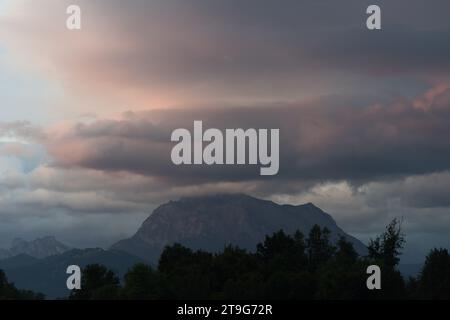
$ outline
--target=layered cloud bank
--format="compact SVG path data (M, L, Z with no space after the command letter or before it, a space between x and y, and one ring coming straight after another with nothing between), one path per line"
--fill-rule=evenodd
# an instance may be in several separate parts
M446 14L450 9L448 1L438 0L429 5L422 1L377 1L383 9L383 28L381 32L370 33L365 28L365 10L371 1L347 0L342 3L286 0L282 5L272 0L228 1L214 2L202 0L143 1L137 0L128 3L118 0L76 1L83 11L83 29L79 32L70 32L65 27L65 8L74 1L64 0L43 0L39 6L29 0L12 1L0 19L2 42L8 52L26 64L74 93L73 101L66 101L63 112L67 112L71 109L87 112L105 112L112 109L161 107L219 103L238 104L271 101L292 101L332 93L370 93L380 97L395 94L416 94L424 87L423 78L433 82L448 77L450 46L446 40L450 34L450 24ZM93 94L98 101L93 104Z
M223 108L210 112L206 109L190 109L129 112L113 119L102 119L42 129L22 122L1 125L3 135L22 142L5 142L0 151L3 156L20 158L23 163L38 161L30 171L19 173L12 170L1 177L7 190L2 209L9 208L14 215L37 211L44 215L61 212L90 220L91 216L135 214L140 216L161 202L182 196L210 193L243 192L272 199L281 202L294 202L313 201L336 215L353 232L366 233L377 230L392 217L405 215L406 225L414 232L446 233L450 224L448 217L450 177L449 129L450 115L450 89L441 85L412 100L404 99L395 100L385 105L368 101L366 105L357 104L347 97L332 96L304 103L266 106ZM193 120L202 119L205 127L224 128L280 128L280 173L272 178L261 177L256 166L174 166L170 159L171 148L175 145L170 140L171 132L177 128L192 128ZM46 157L37 158L35 150L44 150Z
M65 27L65 8L73 1L59 0L41 0L39 6L29 0L7 1L0 19L0 85L7 108L0 109L1 118L14 120L0 122L0 245L14 236L55 234L73 245L106 245L132 232L157 204L181 196L209 193L242 192L283 202L297 203L312 201L331 213L346 230L365 238L376 232L394 216L404 216L407 232L426 241L448 246L450 171L450 37L449 2L441 0L425 5L425 1L377 1L383 10L383 30L372 34L365 29L365 9L372 1L349 0L344 3L309 1L246 1L164 0L127 2L116 0L76 1L83 11L83 30L71 33ZM280 129L280 171L276 177L261 177L256 166L173 166L170 157L172 131L178 128L192 129L194 120L201 120L206 128L255 128Z

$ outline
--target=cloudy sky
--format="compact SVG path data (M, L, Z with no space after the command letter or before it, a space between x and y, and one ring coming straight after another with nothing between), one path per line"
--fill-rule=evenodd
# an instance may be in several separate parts
M345 230L365 241L382 230L392 217L403 217L408 243L405 262L414 262L432 246L450 247L450 6L449 0L343 1L255 0L240 1L180 0L39 0L0 0L0 247L6 247L15 236L29 239L50 234L74 246L107 246L117 240L131 235L153 208L168 200L190 195L223 192L242 192L283 203L313 202L331 214ZM203 120L205 128L280 128L280 173L274 177L260 177L258 167L175 167L170 160L170 133L177 128L192 128L193 120ZM76 3L82 8L82 31L70 31L65 28L66 7ZM376 3L382 8L382 31L370 31L365 28L367 6Z

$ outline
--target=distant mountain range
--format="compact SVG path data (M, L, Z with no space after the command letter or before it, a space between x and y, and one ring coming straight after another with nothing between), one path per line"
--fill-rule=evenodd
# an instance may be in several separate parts
M32 241L16 239L9 249L0 251L0 269L4 270L9 278L19 288L32 290L46 294L49 298L66 297L69 293L65 285L67 277L65 272L68 265L75 264L82 267L88 264L99 263L113 270L121 277L130 267L139 262L146 262L155 266L164 247L174 243L179 243L194 249L201 249L213 252L222 250L226 245L231 244L254 251L257 243L262 242L264 237L282 229L287 233L293 233L298 229L307 237L310 230L315 224L328 228L331 232L330 238L335 243L341 235L352 243L359 254L365 254L367 250L365 245L339 228L331 216L310 203L302 205L279 205L275 203L240 194L234 195L220 195L185 198L178 201L171 201L158 207L143 223L137 232L131 238L122 240L112 245L109 250L98 249L72 249L50 236Z
M9 249L0 249L0 259L3 259L16 256L21 254L25 254L35 258L42 258L63 253L71 249L70 247L58 241L52 236L46 236L48 237L39 238L35 240L31 241L26 241L22 239L18 238L14 239Z
M87 265L97 263L105 265L121 277L135 264L143 261L136 257L123 252L122 252L97 248L93 249L72 249L61 254L49 256L45 258L38 259L25 254L20 254L6 259L0 260L0 269L4 270L9 280L15 283L16 287L23 289L27 289L43 293L49 298L60 298L67 297L70 293L66 286L67 275L66 270L69 265L77 265L82 268Z
M365 245L357 239L345 233L336 223L330 215L310 203L296 206L292 205L280 205L270 201L262 200L242 194L229 194L225 195L218 195L186 198L178 201L171 201L157 208L144 222L135 235L128 239L120 241L113 245L111 249L122 251L139 257L153 264L157 263L158 257L166 245L179 243L194 249L202 249L208 251L219 251L229 244L235 245L253 251L258 243L263 241L265 236L281 230L291 234L299 230L306 236L315 224L328 228L331 232L331 239L334 243L342 236L352 243L357 251L361 254L365 254L367 249Z

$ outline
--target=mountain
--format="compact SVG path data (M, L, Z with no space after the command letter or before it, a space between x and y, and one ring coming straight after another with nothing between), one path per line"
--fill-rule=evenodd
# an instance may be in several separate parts
M41 238L31 241L26 241L22 239L18 238L14 239L11 245L11 249L0 249L0 259L11 257L22 254L25 254L37 258L42 258L63 253L71 249L71 248L58 241L54 237L49 236Z
M118 242L110 248L135 255L151 263L156 263L163 248L168 244L179 243L194 249L201 249L214 252L222 249L227 244L237 245L248 250L255 250L256 244L263 241L265 237L281 229L290 234L299 229L306 237L315 224L328 228L331 232L331 241L336 242L341 235L351 242L359 253L365 254L367 249L359 240L347 234L339 228L331 216L310 203L298 206L290 205L279 205L273 202L259 199L241 194L231 194L185 198L178 201L171 201L158 207L144 222L135 235L130 238Z
M254 198L246 195L236 194L185 198L178 201L171 201L158 207L144 222L134 236L114 244L109 250L98 249L71 249L52 237L46 237L32 241L14 240L11 249L0 252L4 258L0 260L0 269L4 270L9 280L15 283L18 288L31 290L44 293L48 298L66 297L69 293L66 287L67 274L66 270L69 265L77 265L82 268L87 265L96 263L104 265L121 277L135 264L141 262L156 263L165 246L176 242L195 249L201 249L214 252L222 250L225 245L232 244L253 251L258 243L263 241L265 236L281 229L290 234L299 230L307 236L311 228L316 224L331 230L331 241L336 242L341 235L351 242L359 253L365 254L367 249L360 241L344 232L336 223L330 215L310 203L298 206L288 205L279 205L273 202Z
M9 280L15 284L19 289L26 289L43 293L49 298L60 298L68 296L69 292L66 286L67 275L66 270L69 265L77 265L82 268L89 264L102 264L114 271L117 275L121 277L135 264L143 261L136 257L123 252L111 250L105 250L98 248L93 249L75 249L67 251L61 254L49 256L45 258L38 259L25 254L21 254L7 259L0 260L0 269L4 270Z
M0 263L2 270L5 270L20 267L32 265L39 261L39 259L30 256L25 254L20 254L1 260L0 259Z

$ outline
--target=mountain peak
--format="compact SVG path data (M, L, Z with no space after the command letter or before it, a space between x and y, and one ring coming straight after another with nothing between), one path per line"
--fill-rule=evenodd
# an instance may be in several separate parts
M242 193L220 193L218 194L210 194L194 196L182 197L180 200L176 201L171 201L172 203L183 202L207 201L216 201L220 202L225 201L229 201L258 200L258 199Z
M22 254L25 254L35 258L44 258L53 255L59 254L64 252L70 250L70 247L60 242L53 236L45 236L31 241L27 241L21 238L16 238L12 241L10 250L2 250L4 258L10 256L10 257Z
M299 230L306 236L315 224L328 228L331 232L331 241L337 241L341 235L345 237L354 244L356 250L360 252L365 251L365 246L358 240L348 235L338 227L332 217L311 203L298 206L277 204L271 201L258 199L244 194L217 194L182 198L177 201L171 201L158 207L144 222L135 235L129 239L122 240L112 246L113 249L120 250L136 255L144 259L154 262L158 259L160 253L167 244L180 243L193 249L201 249L212 252L222 250L225 245L236 245L249 250L254 250L257 243L262 242L265 236L283 229L289 235Z
M307 202L309 203L302 204L301 206L313 208L317 209L321 209L319 208L311 202Z

